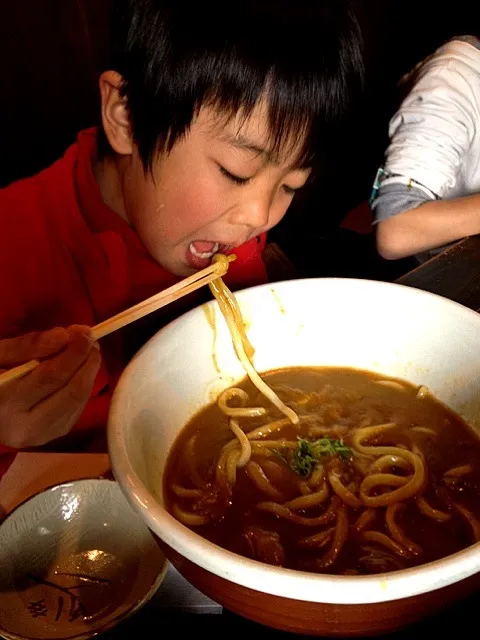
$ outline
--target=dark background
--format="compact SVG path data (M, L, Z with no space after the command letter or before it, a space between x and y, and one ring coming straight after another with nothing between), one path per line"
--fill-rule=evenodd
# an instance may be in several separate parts
M393 278L404 268L403 262L393 265L379 260L373 249L373 235L338 229L340 223L350 209L368 198L377 167L382 161L388 123L396 104L398 79L418 61L451 36L461 33L475 33L473 9L463 6L463 0L441 7L439 2L416 0L356 0L355 5L364 35L366 67L366 90L364 99L357 104L349 124L333 150L329 152L325 170L312 192L299 199L285 219L271 236L305 275L330 275ZM0 135L1 145L0 168L0 186L41 170L63 154L66 147L73 142L77 131L98 122L97 76L107 62L109 0L0 0Z

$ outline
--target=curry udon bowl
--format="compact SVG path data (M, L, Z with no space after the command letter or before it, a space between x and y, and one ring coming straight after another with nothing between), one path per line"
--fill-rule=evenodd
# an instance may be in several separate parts
M301 633L347 636L374 634L397 629L435 612L477 588L480 583L480 543L455 554L419 567L371 576L342 576L322 575L274 567L231 553L208 541L177 521L165 508L162 484L168 453L181 429L201 408L216 399L219 393L245 377L243 370L234 353L230 334L215 302L193 310L163 329L137 354L125 372L114 395L109 424L109 445L114 473L131 504L157 536L172 563L195 586L231 611L270 626ZM285 282L243 290L237 296L251 341L256 350L254 361L259 373L285 367L326 366L355 367L427 386L439 400L463 417L476 429L480 429L480 315L461 306L426 292L387 283L342 279L311 279Z

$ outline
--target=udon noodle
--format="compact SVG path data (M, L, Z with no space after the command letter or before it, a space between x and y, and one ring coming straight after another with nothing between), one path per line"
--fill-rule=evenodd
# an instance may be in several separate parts
M210 289L216 300L221 310L230 331L236 354L251 381L262 394L287 417L294 424L298 423L298 417L294 411L283 403L268 385L265 384L256 371L252 363L252 359L254 354L254 350L246 335L240 310L234 296L225 284L222 278L220 277L209 284ZM213 257L213 261L226 261L228 264L228 259L223 255L219 254ZM238 413L239 409L237 410L236 416L249 416L251 409L245 409L243 413ZM231 414L226 412L227 416Z
M260 378L252 363L254 351L246 336L237 302L220 278L210 285L230 330L235 351L251 382L224 390L215 403L192 420L175 443L167 464L165 491L167 507L183 523L222 546L261 561L297 569L350 575L396 570L442 557L480 540L480 523L478 519L479 441L461 419L435 400L424 387L416 388L407 383L365 372L346 369L303 369L274 372Z

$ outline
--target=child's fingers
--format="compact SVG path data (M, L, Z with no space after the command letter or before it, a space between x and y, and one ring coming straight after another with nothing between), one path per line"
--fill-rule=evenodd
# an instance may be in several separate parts
M65 347L68 343L70 339L70 334L65 328L56 328L49 331L41 332L34 332L13 338L0 340L0 368L7 368L27 362L34 359L47 357L56 353Z
M92 349L98 353L98 349L93 348L90 337L79 331L69 329L69 342L66 348L59 354L48 359L26 376L16 381L7 384L0 388L0 399L7 394L11 403L20 411L30 410L37 404L66 385L87 359Z
M36 405L32 410L28 412L29 420L28 446L39 446L67 434L78 420L89 398L101 361L99 349L92 349L86 360L67 383L60 390Z

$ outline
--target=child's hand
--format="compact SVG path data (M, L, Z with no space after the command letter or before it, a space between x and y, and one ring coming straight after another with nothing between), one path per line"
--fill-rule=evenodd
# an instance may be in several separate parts
M34 359L49 358L23 378L7 383L0 387L0 443L15 448L22 448L42 445L68 433L80 416L89 397L101 360L100 351L94 344L88 327L73 326L67 329L59 328L47 332L27 334L16 338L0 340L0 369L7 369Z

